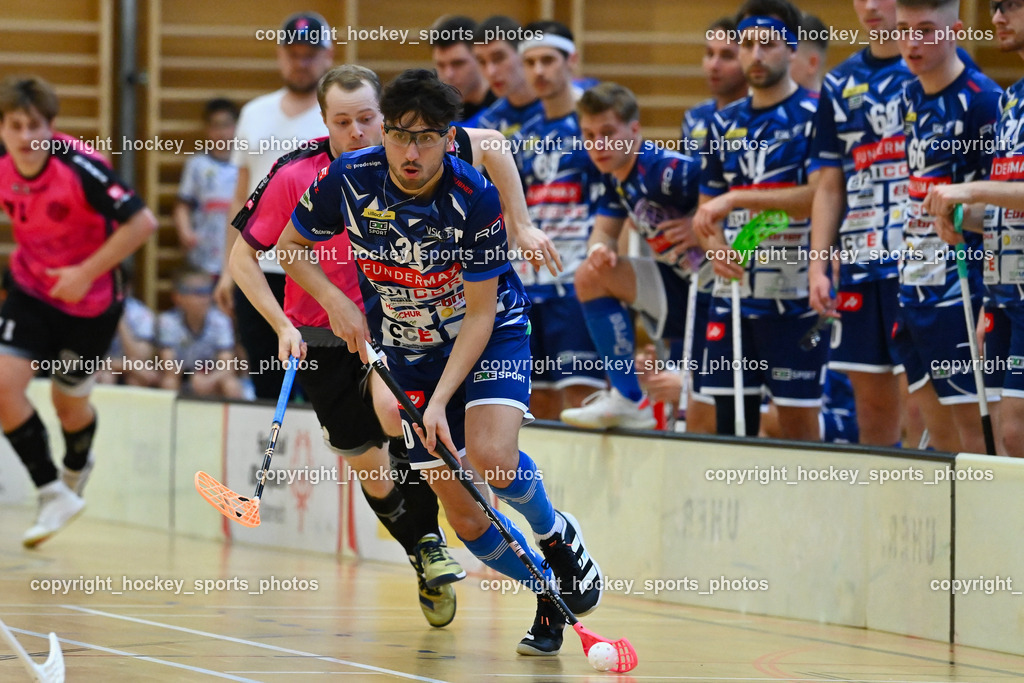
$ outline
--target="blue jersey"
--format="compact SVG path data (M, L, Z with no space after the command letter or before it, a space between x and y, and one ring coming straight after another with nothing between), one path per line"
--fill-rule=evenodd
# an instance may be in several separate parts
M505 98L500 98L477 116L477 127L482 128L496 130L502 133L506 138L510 138L516 134L528 120L536 116L543 116L543 106L538 98L528 104L521 107L514 106Z
M902 123L899 117L899 97L906 82L914 78L901 57L882 59L873 57L867 48L846 60L826 76L821 93L811 148L811 172L821 167L842 167L846 183L846 211L840 230L840 248L846 255L840 269L840 284L845 285L897 277L900 247L903 239L903 212L908 186L908 172Z
M324 241L347 227L360 277L371 334L394 361L409 364L448 357L466 312L463 283L499 278L495 328L520 326L526 335L528 301L514 272L509 268L505 232L497 190L469 164L445 154L443 176L430 198L413 198L398 191L389 175L383 147L373 147L342 155L322 171L295 208L292 219L299 233L311 240Z
M747 189L769 190L806 185L808 178L809 148L818 96L799 86L796 91L782 102L764 109L753 109L750 96L727 106L713 116L709 134L709 143L716 151L703 154L700 193L716 197L730 190ZM748 261L741 289L743 315L747 317L801 315L809 310L807 275L810 221L791 219L788 229L764 240ZM748 209L737 208L727 216L724 227L727 242L732 243L739 231L754 216ZM730 289L729 283L717 277L716 296L727 296Z
M1024 305L1024 212L991 205L986 216L984 247L994 256L986 262L984 277L989 301L999 307L1013 306L1018 307ZM996 126L995 141L995 157L992 163L990 179L994 181L1019 182L1024 181L1024 78L1010 87L1001 98L999 105L1000 116Z
M717 101L712 98L701 102L685 112L681 128L680 140L682 145L681 151L693 154L701 153L706 141L711 120L717 109Z
M923 201L932 185L966 182L986 178L991 163L994 141L994 125L998 114L999 86L979 71L968 67L948 86L938 93L927 95L918 80L907 82L900 100L899 115L903 122L909 173L908 196L906 202L903 251L900 272L900 303L905 306L945 306L958 304L961 296L955 260L951 248L934 232L934 219L923 210ZM971 255L968 264L971 292L982 292L982 235L969 232L963 237Z
M624 182L611 175L605 174L609 196L618 195L626 211L634 224L639 235L650 248L655 259L671 267L680 278L686 279L704 260L700 249L696 248L678 257L669 256L673 245L658 227L662 222L690 215L696 208L698 199L700 163L696 157L666 150L645 139L636 153L635 164ZM603 204L599 209L600 214L608 213Z
M586 257L588 239L598 207L606 188L601 174L593 164L583 146L577 115L573 113L551 121L542 114L529 120L514 138L517 162L524 184L527 204L533 224L544 231L553 242L562 259L564 270L556 280L545 268L535 271L527 260L513 262L525 285L571 284L576 270ZM606 199L608 212L625 215L614 199Z

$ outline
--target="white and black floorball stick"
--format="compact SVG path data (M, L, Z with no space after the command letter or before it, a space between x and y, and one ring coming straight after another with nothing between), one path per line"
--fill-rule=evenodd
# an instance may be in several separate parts
M982 425L987 455L996 455L994 435L988 404L981 362L980 351L976 335L976 324L971 297L966 258L967 256L965 244L961 242L956 244L957 271L960 286L974 377L978 394L978 401L980 417ZM963 204L957 204L954 209L953 220L956 231L962 234Z
M49 651L47 659L41 664L36 664L20 644L5 624L0 620L0 634L11 647L19 658L34 681L41 683L64 683L65 677L65 667L60 643L55 633L49 633Z
M585 653L590 655L591 648L600 643L605 643L614 648L615 653L609 666L601 669L621 673L629 671L636 667L638 660L635 650L627 639L612 641L586 629L569 609L558 592L554 591L538 567L496 515L489 503L468 477L456 475L456 478L470 494L533 577L537 586L545 586L543 594L550 599L579 636ZM381 354L367 341L366 350L372 366L409 416L425 432L422 415L393 377L383 362ZM438 439L436 450L446 465L457 474L462 471L461 465L455 456Z

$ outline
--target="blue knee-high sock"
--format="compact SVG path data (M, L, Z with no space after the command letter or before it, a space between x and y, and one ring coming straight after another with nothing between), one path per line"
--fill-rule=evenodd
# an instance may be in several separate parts
M532 458L524 452L519 451L519 461L516 471L516 479L508 486L502 489L491 486L491 490L501 499L526 518L533 532L542 536L551 532L556 522L554 509L544 487L541 476Z
M633 401L639 401L643 395L636 374L620 368L631 367L635 349L635 340L633 327L626 307L617 299L610 297L602 297L582 303L585 320L594 344L605 362L610 383L619 393Z
M542 586L538 586L534 577L504 539L501 534L493 525L489 525L487 531L477 539L470 541L460 537L468 549L487 566L522 583L534 592L541 592ZM494 510L497 516L544 575L547 582L553 582L553 575L550 569L543 565L544 560L534 548L527 543L521 531L505 516L500 511Z

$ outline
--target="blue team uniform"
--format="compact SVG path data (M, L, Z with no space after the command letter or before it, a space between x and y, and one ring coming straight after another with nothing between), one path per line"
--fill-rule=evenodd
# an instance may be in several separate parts
M477 116L477 127L482 128L496 130L502 133L506 138L510 138L520 131L524 124L533 117L543 116L543 107L539 99L534 100L525 106L519 107L514 106L505 98L500 98Z
M806 251L809 246L809 220L791 220L788 229L763 241L749 260L741 288L742 338L744 357L744 393L757 394L765 384L779 406L820 407L823 366L827 359L827 346L821 345L810 351L799 351L799 340L817 319L809 304ZM812 121L817 105L817 95L799 87L791 96L771 108L753 109L749 96L730 105L713 115L708 141L716 151L702 155L701 193L714 197L736 189L774 189L798 186L807 182ZM717 282L708 326L703 393L711 395L732 395L733 385L729 282ZM742 207L731 212L724 223L726 239L730 243L753 215Z
M903 121L909 173L908 194L905 205L903 257L900 268L900 301L904 315L896 336L911 390L921 387L930 376L940 401L945 404L976 401L955 258L952 250L934 231L933 218L924 212L922 204L931 185L967 182L987 178L994 146L993 127L998 115L999 86L979 71L968 67L943 91L928 95L917 80L908 82L899 101L899 117ZM969 281L975 312L980 309L982 289L983 236L969 232L964 235L968 258ZM952 141L973 141L966 151L952 149ZM947 366L952 360L961 360L959 373Z
M1000 363L986 379L986 386L1000 388L1003 395L1024 399L1024 212L991 205L986 214L984 242L986 253L991 255L984 270L986 317L985 359ZM1001 98L995 134L995 157L992 162L990 180L1008 182L1024 182L1024 79L1010 87Z
M344 154L323 171L296 206L292 219L299 233L311 240L324 241L347 227L355 261L361 274L360 283L372 337L384 349L394 376L420 408L426 405L443 370L466 312L463 283L498 278L497 311L490 341L460 390L448 404L447 415L454 444L463 449L465 408L475 403L501 403L519 406L526 415L529 395L528 300L518 278L508 265L506 236L497 191L474 168L450 155L445 155L442 181L429 199L410 199L387 180L388 166L382 146ZM406 439L414 468L444 464L429 454L420 443Z
M640 236L649 248L654 262L653 275L661 286L662 292L642 292L639 272L637 304L643 304L645 298L661 300L662 306L633 304L643 315L653 338L680 338L684 335L687 293L691 275L699 271L708 291L703 295L704 319L696 329L706 328L706 309L710 302L710 265L699 249L693 249L679 257L669 255L673 246L658 227L660 223L690 215L696 208L699 189L700 162L697 158L664 149L645 139L637 153L637 158L628 178L621 182L612 175L604 175L608 186L606 197L618 196ZM695 358L704 345L698 344L694 350ZM607 213L603 202L597 211L601 214ZM610 214L618 217L619 211L617 206Z
M587 329L573 283L575 272L586 257L588 239L605 187L603 179L582 145L577 114L573 113L551 121L542 114L529 120L513 138L517 164L524 183L527 204L533 224L547 234L560 254L565 270L555 278L544 268L535 271L527 260L512 261L533 304L530 316L532 326L531 343L535 364L534 386L545 388L559 388L572 384L584 384L600 388L604 386L604 373L598 369L586 369L599 359ZM612 201L607 201L605 210L625 215Z
M840 288L836 295L836 308L842 316L834 328L830 367L842 370L866 372L890 372L901 365L892 334L899 318L898 293L898 255L902 244L903 208L909 182L902 123L898 116L899 98L905 83L913 78L901 57L878 59L866 48L850 57L826 76L820 97L811 149L811 172L823 167L842 168L845 177L846 209L839 232L840 266Z
M718 109L716 100L712 98L701 102L685 112L681 127L681 133L680 140L682 145L681 151L693 154L700 153L703 149L706 141L711 120Z

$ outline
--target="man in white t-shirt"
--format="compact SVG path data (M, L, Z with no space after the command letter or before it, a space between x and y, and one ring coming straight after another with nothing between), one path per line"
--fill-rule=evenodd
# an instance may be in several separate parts
M239 169L232 216L236 214L279 157L298 148L310 139L327 135L317 99L317 84L333 64L334 33L322 16L313 12L302 12L288 17L283 24L276 58L285 87L252 100L242 108L236 131L237 144L231 160ZM214 293L216 304L226 312L235 314L239 339L248 354L250 370L260 368L260 360L277 357L277 335L235 286L225 262ZM276 399L283 379L283 370L250 374L257 398ZM271 252L259 262L279 302L283 303L284 273ZM229 255L239 231L227 230L224 254Z

